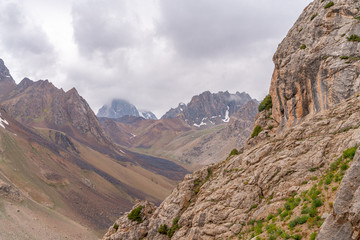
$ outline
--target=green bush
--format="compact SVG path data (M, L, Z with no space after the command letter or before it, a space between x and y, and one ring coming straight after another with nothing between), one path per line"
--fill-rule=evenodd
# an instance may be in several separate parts
M167 235L170 239L173 236L176 231L180 229L180 227L178 223L178 222L180 218L178 217L177 217L173 219L173 224L171 228L169 229L168 230Z
M162 234L167 235L168 229L167 225L166 224L162 224L162 226L161 224L158 230L159 233Z
M295 240L301 240L302 236L298 234L294 236L291 237Z
M137 221L138 223L142 223L142 218L141 213L143 206L139 205L141 206L139 206L131 211L128 215L128 219L133 221Z
M357 34L352 34L351 36L347 38L348 40L349 41L360 42L360 36L356 35Z
M119 226L117 223L114 223L113 228L116 230L118 230Z
M315 15L314 13L311 17L311 21L317 16L318 16L317 12Z
M304 44L303 43L300 47L301 51L302 50L306 49L306 45Z
M353 147L351 148L350 148L344 151L343 153L343 157L344 159L348 158L352 160L354 158L356 151L358 147Z
M339 56L341 57L339 58L344 60L345 59L349 59L349 56Z
M272 107L272 99L270 95L267 95L259 105L258 107L258 111L261 112L265 110L271 109Z
M233 149L230 153L228 157L230 157L234 155L239 155L239 151L237 149Z
M331 1L332 2L330 2L324 6L325 9L329 8L335 5L335 3Z
M310 235L310 240L315 240L317 236L317 233L315 232Z
M252 138L257 137L255 136L259 136L258 135L262 130L261 126L257 125L254 129L252 134L251 137Z

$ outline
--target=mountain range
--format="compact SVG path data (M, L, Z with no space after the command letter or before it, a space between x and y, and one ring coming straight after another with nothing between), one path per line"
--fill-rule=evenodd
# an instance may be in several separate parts
M146 119L134 116L125 116L117 119L109 118L99 118L100 124L113 141L134 151L159 157L171 160L182 165L191 170L196 169L204 165L212 163L218 159L226 158L228 152L235 148L240 148L251 134L251 130L258 107L258 102L245 93L239 93L231 94L228 92L211 93L207 91L198 95L194 96L188 104L180 103L176 109L169 110L160 120Z
M18 239L32 237L38 239L46 239L46 233L43 229L40 237L36 231L50 224L65 227L50 232L61 239L79 234L87 235L91 239L96 239L115 218L119 213L128 209L137 198L150 200L158 203L165 198L173 187L188 171L182 167L168 160L130 151L112 142L101 126L97 118L86 101L78 93L74 88L66 92L57 88L47 80L32 81L26 77L17 85L1 59L0 64L0 104L1 108L0 143L0 195L3 196L1 212L9 217L0 220L2 226L11 226ZM12 234L1 228L0 238L9 239ZM94 230L89 234L82 225ZM21 230L22 224L28 224L29 228ZM40 220L33 222L35 218Z
M12 77L3 60L0 59L0 192L1 201L0 216L8 216L0 219L0 238L5 239L48 239L49 235L55 239L98 239L119 214L130 209L136 199L147 200L159 204L185 175L205 164L213 161L212 154L224 158L232 148L243 145L250 132L257 110L258 102L245 93L231 94L227 92L221 92L214 94L207 92L194 97L188 105L183 107L184 113L174 117L157 120L155 115L150 112L140 111L133 105L123 100L114 100L110 106L105 105L96 116L85 99L81 97L75 88L65 91L56 87L48 80L34 81L26 77L17 84ZM200 116L203 123L196 126ZM209 121L205 120L206 115Z

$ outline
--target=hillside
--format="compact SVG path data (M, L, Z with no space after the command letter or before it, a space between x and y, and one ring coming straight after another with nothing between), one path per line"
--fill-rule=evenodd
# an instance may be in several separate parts
M87 231L81 225L93 229L92 238L103 233L109 224L113 222L118 213L128 210L137 198L150 200L158 203L168 195L173 187L188 172L180 166L167 160L129 151L114 144L102 129L95 115L85 100L73 89L66 92L57 88L47 80L34 82L26 78L17 85L12 79L8 69L2 64L3 73L0 77L0 84L10 83L11 91L7 93L1 102L0 139L0 169L1 183L0 192L6 196L13 190L22 199L13 203L13 198L1 198L2 214L9 215L10 219L4 219L4 224L12 221L11 228L21 228L21 224L27 224L31 219L43 216L38 224L34 223L29 225L40 231L42 223L63 226L64 228L49 228L48 233L54 236L66 236L71 239L78 239L79 234L87 235ZM33 228L26 228L21 236L34 236ZM24 218L19 218L13 211L17 207L25 214ZM0 235L6 239L9 235Z
M220 163L210 165L187 176L158 207L146 201L137 202L130 215L126 213L115 222L103 239L303 239L360 239L358 198L360 149L360 133L358 120L360 116L359 61L359 47L360 23L358 19L360 12L360 2L352 0L338 0L333 2L320 0L315 0L306 8L279 47L274 57L275 68L271 83L270 94L260 106L262 111L257 115L252 136L249 140L246 148L238 153L234 152ZM143 220L138 222L130 219L135 215Z

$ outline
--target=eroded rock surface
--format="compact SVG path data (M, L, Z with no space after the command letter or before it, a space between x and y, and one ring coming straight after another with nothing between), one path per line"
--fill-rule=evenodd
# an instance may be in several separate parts
M360 89L360 43L356 41L347 40L352 34L360 35L360 21L355 18L360 16L360 2L356 0L335 0L333 6L325 8L330 1L315 0L307 7L279 46L273 58L275 65L270 91L273 101L273 117L278 123L291 125L301 121L304 117L335 105L352 95Z

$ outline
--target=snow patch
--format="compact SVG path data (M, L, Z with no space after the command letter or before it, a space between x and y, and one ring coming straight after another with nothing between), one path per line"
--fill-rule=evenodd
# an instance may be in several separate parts
M5 125L3 124L9 125L9 124L5 119L1 118L1 112L0 114L0 126L5 129Z
M144 112L138 111L140 117L142 117L146 119L146 118L143 113Z
M195 123L193 124L194 126L199 128L200 127L208 124L204 123L204 122L199 123L201 124L197 124Z
M136 137L136 135L132 133L129 134L133 135L129 138L132 139Z
M227 109L225 114L225 118L221 120L224 121L222 122L228 123L230 119L229 114L229 106L227 106Z
M126 153L122 150L120 149L119 149L120 152L124 154Z

